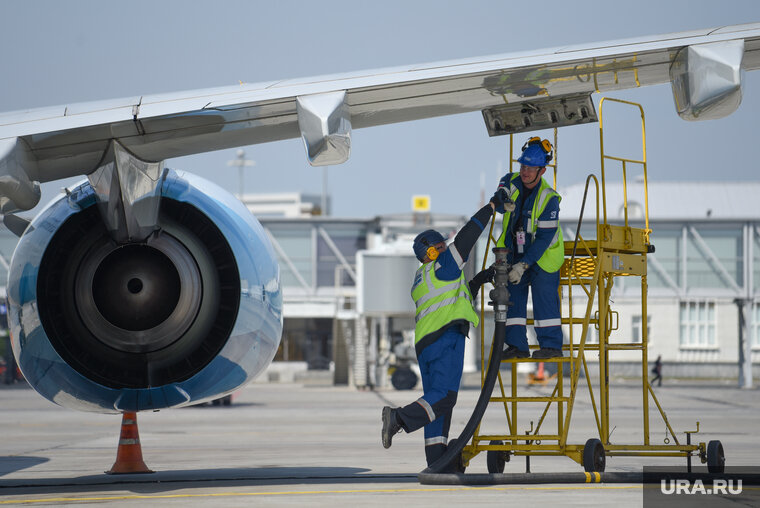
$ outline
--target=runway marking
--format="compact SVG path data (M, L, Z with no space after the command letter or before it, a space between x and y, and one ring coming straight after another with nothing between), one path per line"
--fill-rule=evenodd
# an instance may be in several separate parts
M239 497L262 496L337 494L363 494L426 492L476 491L543 490L579 490L592 488L597 489L639 489L642 485L624 486L611 486L597 485L548 487L519 487L515 486L503 487L465 487L435 488L371 489L296 491L250 492L229 492L202 494L180 494L136 495L90 497L69 497L34 499L24 499L0 501L0 505L15 504L82 502L101 501L165 499L192 498Z

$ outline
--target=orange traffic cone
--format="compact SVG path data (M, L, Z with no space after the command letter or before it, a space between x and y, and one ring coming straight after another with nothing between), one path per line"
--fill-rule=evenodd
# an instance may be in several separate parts
M116 461L110 470L106 471L107 474L151 473L155 472L150 470L143 461L136 417L136 412L124 412L123 414L121 430Z
M535 378L538 381L544 381L545 379L544 366L544 362L539 362L538 365L538 369Z

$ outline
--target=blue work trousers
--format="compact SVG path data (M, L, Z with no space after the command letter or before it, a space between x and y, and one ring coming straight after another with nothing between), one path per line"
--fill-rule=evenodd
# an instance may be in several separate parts
M551 273L545 271L536 264L529 267L518 284L508 286L512 305L508 307L505 342L524 351L529 351L526 333L528 289L530 285L532 295L534 322L534 327L539 345L543 348L561 349L563 342L563 335L561 327L561 310L558 290L559 284L559 271Z
M405 432L412 432L424 426L425 448L428 465L432 464L446 449L452 414L460 385L463 367L465 339L458 326L452 326L434 342L423 349L418 359L423 385L423 396L414 402L397 410Z

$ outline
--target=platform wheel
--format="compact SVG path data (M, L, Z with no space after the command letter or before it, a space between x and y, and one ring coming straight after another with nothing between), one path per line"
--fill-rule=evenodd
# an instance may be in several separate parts
M504 473L505 465L510 459L510 455L508 451L500 450L489 450L487 453L487 466L489 473ZM497 440L491 440L488 445L504 445L503 441Z
M591 438L585 443L583 451L583 467L586 472L604 472L606 463L606 460L604 447L600 440L595 438Z
M452 460L453 470L450 472L459 473L465 473L466 467L464 464L464 460L461 452ZM458 440L456 439L451 439L448 443L448 448L455 446Z
M722 443L718 440L711 440L707 446L707 460L708 472L713 473L723 473L725 468L725 458Z

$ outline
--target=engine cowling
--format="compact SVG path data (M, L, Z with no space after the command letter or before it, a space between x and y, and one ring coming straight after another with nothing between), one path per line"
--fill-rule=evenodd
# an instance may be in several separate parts
M60 405L85 411L106 412L153 410L199 403L227 394L247 383L269 365L279 345L282 329L282 299L279 269L272 246L262 226L239 201L218 186L195 175L169 170L161 188L159 230L141 242L118 244L109 237L100 217L93 189L87 182L49 204L32 222L21 237L11 261L7 291L11 342L21 371L37 393Z

